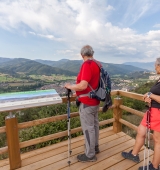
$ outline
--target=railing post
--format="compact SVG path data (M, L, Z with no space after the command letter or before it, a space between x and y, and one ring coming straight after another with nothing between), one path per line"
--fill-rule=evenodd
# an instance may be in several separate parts
M18 126L18 122L16 117L10 112L10 114L6 117L5 121L6 127L6 132L7 138L8 150L10 166L10 170L13 170L21 167L20 149L19 144L19 139Z
M114 102L115 108L113 110L113 118L115 118L115 122L113 122L113 130L116 134L117 133L122 131L122 125L119 121L119 120L122 116L122 109L119 108L119 107L122 103L122 98L116 97L118 98L114 98Z

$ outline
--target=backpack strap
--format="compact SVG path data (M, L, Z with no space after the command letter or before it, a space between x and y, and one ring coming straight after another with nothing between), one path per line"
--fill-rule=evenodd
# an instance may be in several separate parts
M79 95L78 98L83 97L87 97L88 96L89 97L90 96L90 92L87 92L89 93ZM95 92L95 91L88 82L88 85L91 89L91 91Z

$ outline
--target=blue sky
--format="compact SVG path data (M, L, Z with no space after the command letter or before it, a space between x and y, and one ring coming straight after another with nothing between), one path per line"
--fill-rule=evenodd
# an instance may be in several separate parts
M160 0L0 0L0 57L13 58L23 58L34 59L52 60L69 59L71 60L82 59L79 53L82 46L88 44L92 46L95 52L94 57L99 60L108 63L139 62L148 62L155 61L156 57L160 57Z

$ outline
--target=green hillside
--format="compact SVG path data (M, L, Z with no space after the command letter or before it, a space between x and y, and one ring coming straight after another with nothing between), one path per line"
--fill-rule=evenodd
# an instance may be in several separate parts
M45 60L37 60L37 61L48 65L49 64L55 67L56 67L70 71L75 72L77 74L81 66L81 64L84 62L81 60L72 60L62 59L64 60L54 61L55 62L51 61L50 60L50 64L48 59L47 61ZM136 71L145 71L146 69L139 68L134 66L129 65L117 64L105 63L101 62L104 68L112 75L118 74L123 75L132 73Z
M36 75L47 75L56 74L69 76L73 76L77 75L81 66L83 62L82 60L73 60L63 59L58 61L42 60L36 59L38 60L31 60L22 58L8 59L4 60L4 58L0 58L0 71L1 73L10 74L15 74L19 72L24 73L27 75L35 74ZM106 63L101 62L103 66L108 72L111 76L118 75L130 75L135 72L145 71L145 69L144 69L129 65L118 64Z
M18 59L13 59L0 65L0 70L1 68L2 73L4 73L3 70L8 70L8 72L13 73L18 72L22 72L29 75L31 74L44 75L58 74L65 75L73 76L76 74L73 72L64 70L60 68L53 67L43 64L37 62L32 60L20 58L16 58Z

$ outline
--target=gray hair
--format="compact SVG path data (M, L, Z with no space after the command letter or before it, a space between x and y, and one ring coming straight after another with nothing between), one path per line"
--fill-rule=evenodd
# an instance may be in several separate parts
M94 53L94 52L92 47L88 45L86 45L82 47L81 51L81 55L84 56L92 57Z
M157 58L156 61L155 65L156 63L156 65L160 65L160 58Z

